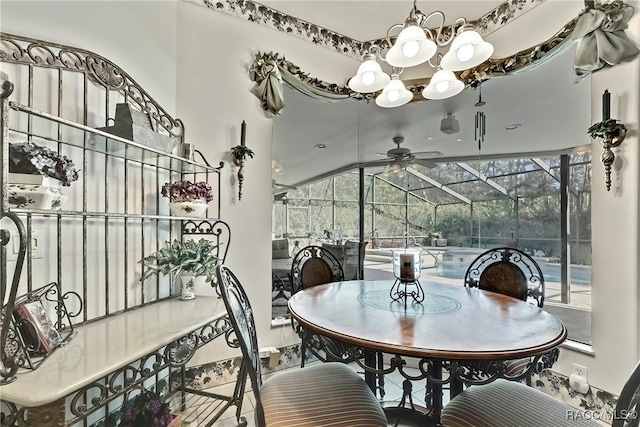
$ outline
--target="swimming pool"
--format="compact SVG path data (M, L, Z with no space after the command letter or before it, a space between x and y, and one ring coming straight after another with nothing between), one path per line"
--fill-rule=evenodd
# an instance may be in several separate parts
M468 267L475 258L486 250L481 248L437 247L426 247L422 257L423 274L455 279L463 279ZM546 257L533 257L540 267L546 282L561 282L560 275L560 265L557 260ZM571 265L570 271L571 285L586 286L591 286L591 267L582 265ZM404 249L386 248L382 249L367 250L365 259L371 261L388 262L390 271L393 251Z

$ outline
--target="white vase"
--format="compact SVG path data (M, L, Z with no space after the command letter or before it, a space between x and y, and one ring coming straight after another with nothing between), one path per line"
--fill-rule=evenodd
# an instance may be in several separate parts
M37 209L60 210L67 197L60 191L61 182L56 179L37 174L21 174L9 173L8 182L8 204L10 208L24 208Z
M178 277L180 277L181 289L181 300L190 300L195 299L195 275L188 273L183 273Z
M204 217L208 206L207 202L205 200L197 199L196 200L182 201L175 201L170 203L169 206L171 211L174 216L191 217Z

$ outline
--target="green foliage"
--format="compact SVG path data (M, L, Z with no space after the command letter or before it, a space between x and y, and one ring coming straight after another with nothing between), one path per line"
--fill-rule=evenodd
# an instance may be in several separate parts
M160 274L167 275L171 273L177 275L183 272L187 272L196 276L206 276L206 281L211 282L214 280L219 260L213 251L218 247L212 242L205 239L200 239L199 241L189 240L183 242L176 239L173 243L146 257L141 261L145 267L145 271L141 278L142 281L155 274Z
M621 130L626 131L626 127L622 123L618 123L617 119L610 119L595 123L589 128L587 133L594 139L599 138L605 138L609 134L615 133Z
M248 157L252 158L254 157L254 153L252 150L245 146L241 145L237 145L237 146L232 147L231 151L232 157L240 159L245 157L246 156L250 156Z

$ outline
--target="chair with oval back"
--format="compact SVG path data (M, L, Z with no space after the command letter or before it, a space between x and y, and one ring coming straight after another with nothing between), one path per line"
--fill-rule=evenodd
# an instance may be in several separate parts
M291 265L291 271L292 289L293 293L303 289L322 284L344 280L344 273L340 261L335 257L331 251L319 246L312 245L302 248L295 256Z
M329 249L314 245L303 247L293 258L290 276L292 283L292 295L303 289L328 283L344 280L344 273L340 262ZM292 324L301 338L301 367L305 366L305 356L308 351L322 361L331 361L350 362L354 360L348 349L347 345L335 340L305 330L292 319Z
M481 254L471 263L466 272L463 285L470 287L476 287L485 290L503 294L526 301L534 301L541 308L544 303L544 288L545 282L543 274L539 266L533 258L521 250L508 247L499 247L487 251Z
M293 368L277 373L263 382L261 375L261 368L255 323L250 303L244 290L235 274L226 265L221 265L217 269L219 287L235 336L243 357L240 372L241 378L249 377L255 399L255 420L257 427L314 427L325 425L340 427L362 426L367 427L387 427L387 420L380 404L372 392L359 375L349 367L341 363L324 363L304 368Z
M544 302L545 279L539 266L533 258L521 250L508 247L500 247L483 252L469 265L464 278L464 285L502 294L533 303L542 309ZM532 361L528 358L505 361L505 373L509 376L516 376L524 371ZM470 364L479 372L486 371L491 366L491 362L474 362ZM526 383L531 386L531 377L527 376Z

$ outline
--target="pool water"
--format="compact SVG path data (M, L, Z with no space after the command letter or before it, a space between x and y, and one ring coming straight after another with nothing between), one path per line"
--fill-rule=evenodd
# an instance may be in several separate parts
M436 267L423 270L423 274L433 275L455 279L463 279L469 264L450 261L443 261L438 263ZM591 286L591 268L588 266L571 266L570 273L571 281L571 285ZM561 282L560 273L560 265L557 263L538 262L546 282Z
M441 247L433 248L426 248L422 255L422 274L438 276L453 279L463 279L468 267L476 257L486 250L477 248ZM560 265L557 258L539 257L533 257L540 267L546 282L561 282L560 275ZM570 285L590 287L591 283L591 267L582 265L571 265L570 272ZM404 249L387 248L389 249L367 250L367 259L380 261L391 256L394 251ZM392 269L391 262L388 269Z

